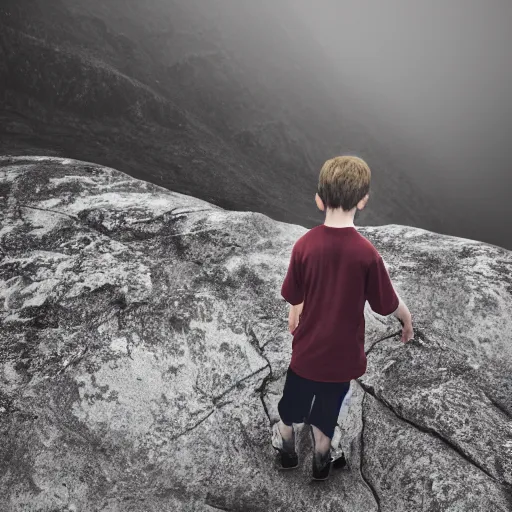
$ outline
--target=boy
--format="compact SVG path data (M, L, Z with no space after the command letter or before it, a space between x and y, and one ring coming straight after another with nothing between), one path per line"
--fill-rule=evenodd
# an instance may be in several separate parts
M355 229L354 222L355 211L364 209L369 197L371 171L362 158L343 156L326 161L320 172L318 190L315 199L319 209L326 212L325 223L310 230L297 241L293 248L289 267L281 291L282 297L291 305L289 315L289 329L293 336L292 355L278 409L281 420L273 426L272 445L279 451L282 469L298 467L293 424L306 422L310 425L314 447L313 466L313 479L327 480L332 466L331 442L343 400L350 386L350 380L359 378L366 372L364 304L367 300L373 311L384 316L393 314L403 323L401 342L407 342L413 338L412 315L395 291L381 256L373 245Z

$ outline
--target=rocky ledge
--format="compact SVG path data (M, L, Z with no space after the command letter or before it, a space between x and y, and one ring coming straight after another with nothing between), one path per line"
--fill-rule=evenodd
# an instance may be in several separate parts
M269 435L290 354L291 338L287 331L287 308L279 293L293 243L306 229L276 222L261 214L230 212L96 165L61 158L0 158L0 510L5 511L345 511L349 512L512 511L512 253L483 244L398 225L360 229L383 254L398 290L409 305L415 320L415 339L407 345L400 344L398 321L367 312L368 373L353 383L341 412L337 437L350 463L324 484L311 484L309 441L304 428L300 443L302 469L288 474L276 471Z

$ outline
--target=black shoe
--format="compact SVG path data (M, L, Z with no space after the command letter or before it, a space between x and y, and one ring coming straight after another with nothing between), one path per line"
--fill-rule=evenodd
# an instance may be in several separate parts
M280 468L285 470L288 469L294 469L298 467L298 457L297 453L290 454L281 451L279 454L279 458Z
M310 427L310 433L314 451L313 458L313 480L319 480L317 481L327 480L330 474L331 469L332 465L333 459L331 455L331 448L327 453L323 455L316 451L316 445L315 438L312 425Z
M341 456L338 457L333 460L332 464L332 468L335 469L341 469L347 466L347 462L344 453L342 453Z
M298 467L298 456L295 447L295 431L293 431L292 440L286 442L282 437L278 427L278 423L275 423L272 428L272 445L278 453L278 463L281 469L293 469Z
M328 479L330 475L333 460L329 451L325 454L320 454L315 452L313 458L313 480L322 481Z

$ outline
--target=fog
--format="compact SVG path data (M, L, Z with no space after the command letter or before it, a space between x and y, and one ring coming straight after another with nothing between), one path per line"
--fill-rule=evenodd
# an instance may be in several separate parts
M61 0L4 0L0 12L10 14L3 20L41 40L51 47L66 49L55 56L56 63L74 47L77 69L85 68L81 60L86 55L127 76L180 106L204 125L183 141L161 127L158 120L148 118L165 142L168 136L177 147L146 139L150 133L138 122L133 126L123 111L116 112L118 125L111 135L116 144L94 139L98 130L85 128L84 136L74 138L73 118L65 138L53 135L62 133L62 126L30 124L31 115L38 116L27 96L14 94L10 112L15 115L5 135L23 145L34 132L33 142L59 149L62 144L76 157L95 158L106 165L154 170L168 186L237 208L249 206L291 222L316 221L317 212L311 200L320 164L334 151L356 153L367 159L375 172L374 199L360 216L360 221L418 225L452 235L480 240L512 249L512 171L512 0L344 0L145 0ZM212 163L230 186L205 185L198 177L202 169L194 166L196 182L180 170L188 165L178 155L204 153L203 145L220 151ZM38 79L30 91L51 113L55 103L62 104L61 83L54 83L50 62L43 70L50 84ZM72 98L73 102L96 105L94 86L89 97ZM152 161L143 149L150 142L155 145ZM251 192L263 190L270 179L268 198ZM127 142L132 135L132 130L140 149ZM10 47L13 54L20 51L14 38ZM241 134L250 138L245 143L237 142ZM164 177L169 162L175 169ZM19 84L29 83L20 73ZM18 115L20 105L25 107L24 116ZM244 174L235 175L246 164ZM240 199L243 192L251 201ZM289 194L287 182L294 184Z
M512 221L512 203L509 197L512 190L512 131L510 127L512 112L512 4L509 0L460 0L417 2L406 0L370 1L366 0L320 1L293 0L276 3L264 2L269 18L281 20L283 31L300 31L304 45L294 50L301 53L303 66L318 74L322 65L330 71L319 78L330 81L333 101L360 120L378 139L384 141L395 154L406 158L409 176L433 199L432 208L443 208L447 231L482 240L484 232L498 244L512 247L512 237L508 223ZM209 3L194 0L195 8L203 12L217 9L217 20L225 18L225 31L240 38L240 44L256 44L244 35L244 29L266 38L265 26L238 7L227 14L223 10L227 2L220 0ZM311 51L311 40L319 44Z
M512 3L508 0L459 0L420 2L393 0L383 2L362 0L318 2L313 10L310 2L299 0L296 4L300 16L322 46L329 61L337 70L340 78L359 98L367 120L375 122L381 129L386 127L417 152L419 167L410 169L411 176L444 202L448 212L455 212L466 219L468 234L477 233L489 222L489 230L499 232L495 236L510 243L512 176L512 132L510 125L512 113Z

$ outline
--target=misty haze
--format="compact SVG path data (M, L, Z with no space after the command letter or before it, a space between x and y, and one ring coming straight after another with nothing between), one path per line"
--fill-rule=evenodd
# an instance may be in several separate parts
M313 201L319 168L326 159L340 153L358 154L367 160L373 171L372 200L356 220L360 225L405 224L512 248L508 222L512 218L511 183L511 67L510 62L512 5L506 0L433 2L423 5L408 2L326 1L312 9L306 1L257 2L151 0L147 2L83 0L21 1L3 0L0 10L1 151L6 154L54 154L104 164L179 192L189 194L230 209L260 211L276 219L311 227L323 220Z

